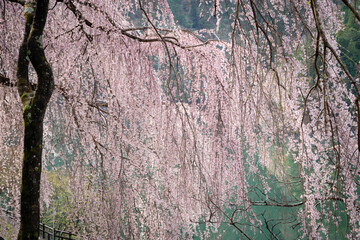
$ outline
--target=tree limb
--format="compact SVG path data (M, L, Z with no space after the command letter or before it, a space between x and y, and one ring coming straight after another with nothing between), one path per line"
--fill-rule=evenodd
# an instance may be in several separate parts
M342 0L342 1L352 12L359 22L360 24L360 16L359 14L353 6L346 0Z

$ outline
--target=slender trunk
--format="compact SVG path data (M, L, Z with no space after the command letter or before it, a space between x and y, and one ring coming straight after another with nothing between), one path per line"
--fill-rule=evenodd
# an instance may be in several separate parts
M25 124L24 146L23 155L23 170L22 175L21 198L21 225L18 239L38 239L39 233L38 235L40 219L40 206L39 202L40 194L41 167L42 159L41 161L42 151L43 129L43 114L41 111L33 112L31 107L24 111L23 115Z
M43 30L45 26L48 9L48 0L40 0L36 1L26 1L24 12L26 22L25 27L24 39L19 51L18 70L17 75L18 81L17 85L21 100L24 106L23 116L25 128L24 140L23 161L22 181L21 190L21 222L18 240L29 239L38 239L39 234L40 212L40 187L42 163L43 122L46 109L54 88L54 81L52 71L50 66L46 59L42 43L42 38ZM36 71L38 79L38 83L34 92L28 78L29 59Z

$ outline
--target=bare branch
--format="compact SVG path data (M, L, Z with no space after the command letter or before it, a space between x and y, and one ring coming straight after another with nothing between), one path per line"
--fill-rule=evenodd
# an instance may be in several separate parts
M254 201L250 202L251 205L258 206L270 206L287 207L295 207L303 205L305 203L304 201L300 202L292 203L273 203L265 201Z
M360 24L360 16L359 14L353 6L346 0L342 0L342 1L352 12L359 22Z

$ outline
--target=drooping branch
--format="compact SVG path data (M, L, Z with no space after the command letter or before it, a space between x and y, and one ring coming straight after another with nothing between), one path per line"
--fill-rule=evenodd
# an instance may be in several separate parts
M316 26L318 33L322 39L323 40L324 48L328 48L338 63L339 64L352 85L353 85L355 91L356 99L354 103L358 112L357 115L360 116L359 110L360 110L359 106L360 92L360 91L356 82L352 76L351 75L349 71L340 58L340 57L336 52L332 45L329 42L324 32L319 16L318 8L316 0L312 0L311 3L311 7L316 25ZM360 152L360 131L358 131L358 149ZM360 120L358 117L357 122L358 130L360 127ZM318 74L318 80L320 77L319 72ZM315 62L315 66L316 68L316 64Z
M197 37L191 32L187 30L181 30L185 33L191 34L197 38L201 43L192 45L184 45L180 43L178 39L174 36L169 36L161 33L171 33L172 31L168 29L161 29L153 26L149 27L124 28L118 25L111 16L93 3L88 1L84 2L80 1L76 1L81 5L86 6L104 15L106 19L114 29L110 29L104 26L99 26L95 27L95 24L84 16L82 12L77 8L73 1L66 1L65 3L67 7L75 16L79 20L80 28L87 38L92 42L93 36L85 31L83 27L83 24L91 28L95 28L107 34L111 32L115 32L119 31L123 35L139 42L146 43L160 42L164 43L168 43L183 49L187 49L199 47L206 45L210 43L219 40L211 40L203 41ZM155 31L157 37L153 36L149 38L136 35L136 32L139 31L151 30L151 29ZM152 25L149 18L144 10L140 1L139 2L140 9L144 12L145 16L150 24Z
M332 47L327 38L322 27L322 25L319 17L318 8L316 0L312 0L311 2L312 10L317 29L323 41L324 45L324 47L328 48L334 56L344 72L345 72L346 77L347 76L351 83L353 85L357 96L360 96L360 92L358 88L357 84L340 58L333 47Z

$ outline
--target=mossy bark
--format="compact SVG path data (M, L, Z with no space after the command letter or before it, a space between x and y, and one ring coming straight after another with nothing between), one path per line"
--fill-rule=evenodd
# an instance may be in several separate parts
M40 212L39 202L40 194L41 166L43 131L43 114L38 110L32 108L34 107L27 107L23 113L25 128L23 158L22 186L21 187L21 225L18 239L38 239L39 234Z
M18 236L18 240L31 239L38 239L39 234L40 212L40 189L42 162L43 128L43 122L47 106L52 94L54 87L54 82L52 70L46 59L41 40L46 21L48 9L48 0L39 0L25 4L24 14L26 22L25 27L24 39L19 51L17 75L18 81L17 85L19 94L24 107L23 116L25 128L24 137L23 164L21 192L21 222ZM36 71L38 79L38 83L34 92L28 78L29 59Z

